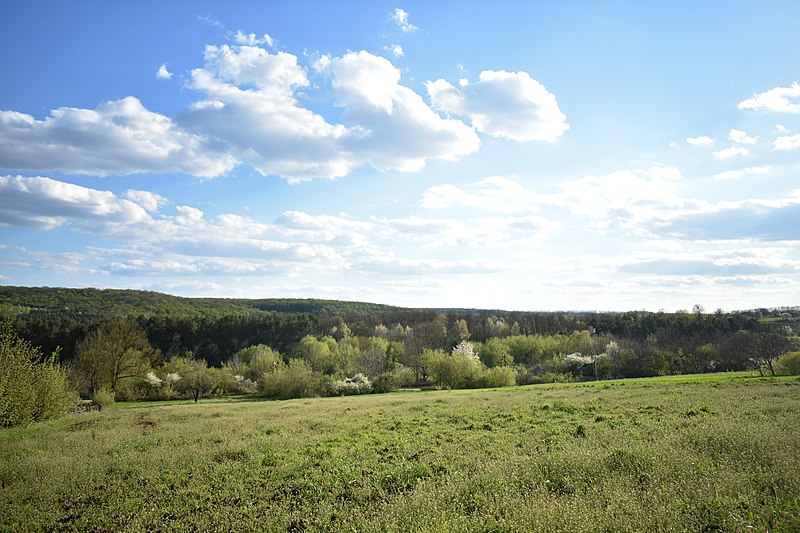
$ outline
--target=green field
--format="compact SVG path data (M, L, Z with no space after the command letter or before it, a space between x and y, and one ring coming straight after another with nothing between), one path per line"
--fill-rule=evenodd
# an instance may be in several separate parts
M731 374L485 390L421 392L291 401L209 400L198 403L119 404L107 412L76 415L52 422L0 431L0 524L3 530L157 531L161 530L238 531L409 531L746 531L800 531L800 379L760 379Z

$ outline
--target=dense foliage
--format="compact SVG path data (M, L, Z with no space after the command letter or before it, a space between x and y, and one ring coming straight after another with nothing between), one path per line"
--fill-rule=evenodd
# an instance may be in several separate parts
M77 396L70 386L66 374L57 362L57 352L46 358L29 343L19 338L7 322L0 322L0 427L25 425L29 423L54 418L63 414L74 407Z
M756 369L763 373L791 372L792 358L782 355L798 348L797 328L800 312L796 309L706 313L697 305L692 312L560 313L409 309L354 302L280 299L245 300L189 299L142 291L0 287L0 311L12 322L22 337L45 350L61 349L65 361L71 364L72 376L86 398L104 387L118 399L166 399L191 396L196 400L208 394L247 393L276 398L381 392L401 387L467 388Z

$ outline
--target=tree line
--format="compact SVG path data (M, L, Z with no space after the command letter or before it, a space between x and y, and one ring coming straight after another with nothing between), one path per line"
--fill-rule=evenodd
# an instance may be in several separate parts
M797 330L800 313L795 309L705 313L698 305L692 312L560 313L411 309L366 305L317 306L321 301L304 301L301 312L264 311L256 306L223 310L201 306L169 312L151 310L160 297L131 291L150 304L149 312L133 312L134 308L104 303L98 292L76 294L90 303L84 310L62 292L37 291L38 304L57 300L56 306L30 307L12 299L0 300L0 312L4 320L4 355L25 353L25 366L64 377L69 389L102 403L117 400L192 398L196 400L208 394L255 394L273 398L354 394L426 387L467 388L754 369L764 373L800 373ZM127 291L118 291L111 299L117 301ZM4 384L3 398L11 389Z

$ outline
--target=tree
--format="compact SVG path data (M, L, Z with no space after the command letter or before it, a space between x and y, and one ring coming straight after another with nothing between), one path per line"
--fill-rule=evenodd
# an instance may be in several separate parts
M167 366L172 372L177 373L180 378L175 383L176 390L183 393L190 393L195 403L200 397L206 394L212 389L214 384L205 359L195 359L191 351L184 356L177 356L172 358Z
M389 342L383 338L375 336L365 340L365 344L360 354L356 360L355 365L358 372L362 373L371 378L383 373L389 369L389 358L387 354L389 347Z
M54 418L63 414L75 405L78 395L70 388L66 373L57 363L58 351L43 360L41 353L29 343L19 338L9 323L3 321L0 325L0 427L25 425L32 422Z
M792 348L792 344L787 335L786 332L778 330L766 330L762 331L754 332L749 335L748 351L751 358L757 365L762 376L765 365L773 376L775 374L774 363L776 359L785 353L789 352Z
M270 371L283 361L280 354L264 344L258 344L240 350L229 359L228 364L234 374L242 376L255 382L262 376L264 372Z
M460 352L446 353L440 349L435 350L425 349L422 356L422 361L431 376L439 386L456 389L461 388L470 388L480 385L484 367L477 357L466 355Z
M90 394L104 386L109 386L111 391L115 391L120 381L129 378L144 378L147 372L160 354L152 348L143 329L134 321L122 319L105 323L87 335L78 345L75 366Z

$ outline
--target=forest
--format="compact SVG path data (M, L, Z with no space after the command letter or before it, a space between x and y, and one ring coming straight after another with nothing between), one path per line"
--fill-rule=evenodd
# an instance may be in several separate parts
M765 374L798 373L800 308L707 312L698 304L689 312L518 312L470 309L414 309L355 302L290 299L191 299L144 291L9 287L0 287L0 318L20 340L28 343L33 359L59 366L82 397L108 400L152 400L234 394L253 394L274 398L322 396L383 392L404 388L474 388L698 373L755 370Z

